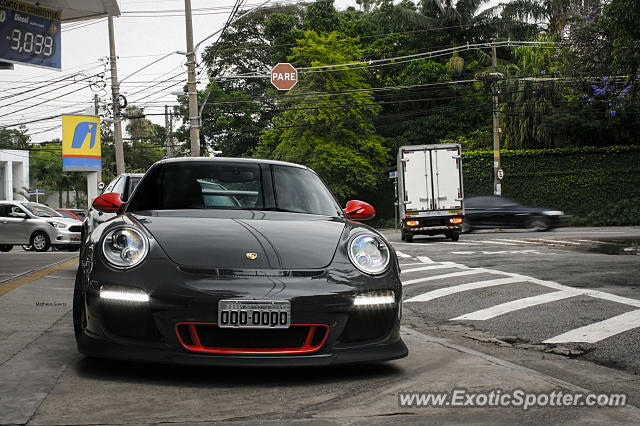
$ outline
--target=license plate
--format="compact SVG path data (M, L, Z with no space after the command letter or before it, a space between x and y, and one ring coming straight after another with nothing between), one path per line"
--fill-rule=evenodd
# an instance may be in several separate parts
M218 304L218 327L225 328L289 328L291 319L290 314L291 310L289 301L263 301L231 300L221 300Z

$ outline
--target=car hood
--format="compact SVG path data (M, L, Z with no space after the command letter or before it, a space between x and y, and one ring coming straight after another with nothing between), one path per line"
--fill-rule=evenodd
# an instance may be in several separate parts
M76 219L61 217L51 217L47 218L40 218L49 221L53 221L63 223L67 225L67 226L80 225L82 224L82 222Z
M345 225L341 219L314 215L248 211L233 212L225 211L194 211L190 213L171 211L159 211L144 215L135 215L136 219L149 231L171 260L178 265L199 268L246 269L316 269L325 267L331 263Z

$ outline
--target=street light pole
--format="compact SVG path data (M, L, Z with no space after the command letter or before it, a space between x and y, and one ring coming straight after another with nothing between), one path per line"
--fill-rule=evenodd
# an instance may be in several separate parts
M114 142L116 166L116 174L120 175L124 173L125 169L123 147L121 121L119 101L119 85L117 73L115 42L113 18L110 14L108 20L110 51L111 79L113 108L114 124Z
M187 52L188 80L189 112L190 133L191 156L196 157L200 156L199 124L198 107L195 66L196 60L196 55L194 47L192 17L191 0L185 0L185 14L186 30Z

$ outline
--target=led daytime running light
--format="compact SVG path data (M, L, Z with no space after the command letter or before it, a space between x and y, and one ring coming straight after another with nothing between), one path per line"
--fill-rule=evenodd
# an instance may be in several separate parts
M353 299L354 306L361 307L378 307L386 305L391 305L395 303L395 293L390 290L385 291L381 291L369 292L358 295Z
M149 295L140 289L115 286L102 286L100 289L100 298L106 300L121 302L125 302L144 303L149 302Z

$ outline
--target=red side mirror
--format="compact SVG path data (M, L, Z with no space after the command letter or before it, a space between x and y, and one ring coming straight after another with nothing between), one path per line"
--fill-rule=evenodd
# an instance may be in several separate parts
M354 220L367 220L373 218L375 215L375 209L369 204L365 202L357 200L351 200L347 202L346 209L345 207L344 211L348 218Z
M121 199L120 194L116 193L105 193L95 199L92 204L93 208L101 212L108 213L112 213L117 212L124 203Z

